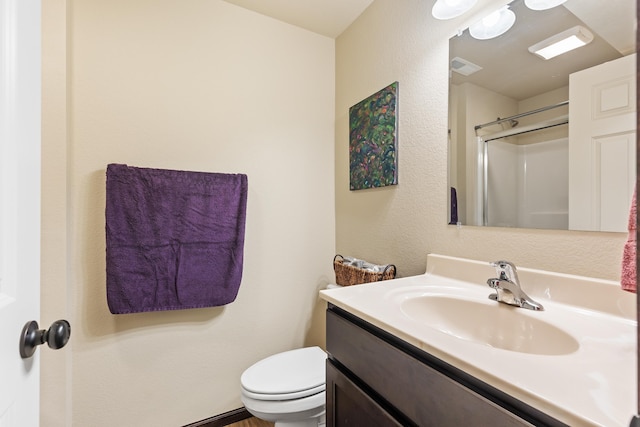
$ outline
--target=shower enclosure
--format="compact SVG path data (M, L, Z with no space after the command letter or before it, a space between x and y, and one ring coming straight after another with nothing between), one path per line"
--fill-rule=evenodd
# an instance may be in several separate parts
M563 114L569 103L565 101L479 125L474 127L478 140L479 164L477 182L481 184L478 191L481 196L479 206L482 225L489 226L558 229L568 229L568 168L569 160L567 123L569 115ZM550 110L554 110L554 116L549 116ZM548 116L541 119L541 112ZM548 129L560 127L552 132Z

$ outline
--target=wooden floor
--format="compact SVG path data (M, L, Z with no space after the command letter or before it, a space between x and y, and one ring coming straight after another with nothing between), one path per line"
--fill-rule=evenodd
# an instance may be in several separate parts
M252 417L242 421L230 424L228 427L273 427L274 423L267 422L254 417Z

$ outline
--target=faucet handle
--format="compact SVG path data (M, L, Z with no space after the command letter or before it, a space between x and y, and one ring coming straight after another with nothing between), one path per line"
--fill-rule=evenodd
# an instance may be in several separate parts
M499 260L501 261L495 261L490 263L492 266L497 268L504 269L508 267L510 267L514 270L516 269L515 265L509 261L503 260Z
M519 283L517 273L517 268L512 262L504 260L496 261L489 263L494 267L495 267L498 275L502 278L506 278L516 283Z

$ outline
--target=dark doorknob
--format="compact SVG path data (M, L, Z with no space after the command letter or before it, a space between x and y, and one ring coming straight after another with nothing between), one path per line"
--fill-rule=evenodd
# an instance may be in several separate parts
M35 352L37 346L46 342L51 349L60 349L66 345L70 337L71 330L69 322L65 320L58 320L53 322L49 329L45 330L39 330L39 324L35 321L27 322L24 327L20 339L19 348L21 357L26 359L32 357Z

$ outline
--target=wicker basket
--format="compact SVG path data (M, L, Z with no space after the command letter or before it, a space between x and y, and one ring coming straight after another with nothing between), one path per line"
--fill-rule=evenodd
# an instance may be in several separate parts
M337 285L348 286L385 280L394 279L396 275L396 267L392 264L387 265L385 269L381 272L374 272L367 270L344 264L344 258L340 255L335 255L333 262Z

